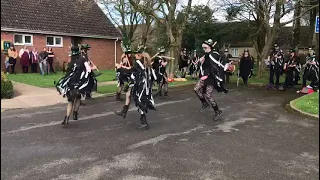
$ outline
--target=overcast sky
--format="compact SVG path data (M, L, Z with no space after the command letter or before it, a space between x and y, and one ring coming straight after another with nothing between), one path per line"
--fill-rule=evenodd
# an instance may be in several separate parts
M209 7L213 9L218 9L219 7L218 1L216 0L210 0L209 3L208 2L208 0L193 0L192 3L192 5L206 5L208 3ZM214 12L214 16L218 21L225 22L226 20L226 13L223 11L221 10L215 13ZM293 12L288 14L281 19L281 22L284 22L290 20L293 16ZM270 23L273 23L273 17L270 21ZM288 24L286 25L288 26L292 26L292 23Z

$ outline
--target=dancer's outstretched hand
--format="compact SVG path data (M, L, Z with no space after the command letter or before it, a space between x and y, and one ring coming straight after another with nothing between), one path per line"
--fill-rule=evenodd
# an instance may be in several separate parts
M208 76L203 76L199 79L204 80L208 78Z

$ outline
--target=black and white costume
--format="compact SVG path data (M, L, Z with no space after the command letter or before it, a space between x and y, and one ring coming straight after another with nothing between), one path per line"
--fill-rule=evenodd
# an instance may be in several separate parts
M284 55L282 50L278 49L279 48L277 44L275 44L275 48L270 54L270 65L269 63L270 73L269 82L270 84L274 84L279 85L280 76L283 74L284 60ZM276 77L276 83L274 83L274 74Z
M164 91L164 95L167 96L168 94L168 77L166 71L167 60L164 58L160 56L157 56L154 61L152 65L152 69L153 68L157 78L156 81L158 85L158 90L157 95L162 96L162 90ZM165 51L161 52L158 54L163 54L164 52Z
M204 80L200 79L197 83L194 89L195 92L199 98L202 103L202 109L204 109L211 105L215 112L215 115L214 120L215 120L221 115L222 111L220 110L219 109L215 100L213 97L213 90L215 89L219 92L223 92L227 93L228 91L223 87L224 81L223 79L224 75L224 66L218 61L220 57L219 53L212 51L212 47L213 43L211 39L210 39L202 43L208 45L211 49L211 51L205 54L204 59L205 60L199 63L201 63L200 68L200 73L201 77L203 76L208 77Z
M68 106L67 115L62 123L63 125L68 124L69 119L72 109L73 111L73 120L77 120L78 111L80 104L81 96L85 96L89 92L91 92L93 88L92 84L96 83L95 82L95 78L90 75L91 70L88 61L84 57L80 55L80 51L78 46L70 48L72 52L71 61L68 66L67 72L64 77L59 80L56 84L56 89L63 97L67 97L68 102Z
M315 89L319 87L319 61L316 60L316 55L314 54L309 54L306 59L306 64L303 66L305 67L303 75L303 87L307 86L306 85L306 81L308 80L311 81L310 87L313 89ZM312 50L311 48L308 50Z
M131 73L130 80L129 84L130 98L132 97L135 102L136 107L138 107L138 111L141 115L140 120L141 120L141 124L140 129L147 130L149 127L147 123L146 114L149 110L155 110L154 102L152 94L152 88L153 80L157 80L157 78L154 71L151 66L152 65L146 66L146 61L147 61L146 57L142 57L141 59L136 59L136 60L133 66L130 70ZM126 115L129 107L130 101L129 102L125 104L122 110L114 113L125 118ZM140 47L137 51L136 53L138 54L142 54L144 48Z

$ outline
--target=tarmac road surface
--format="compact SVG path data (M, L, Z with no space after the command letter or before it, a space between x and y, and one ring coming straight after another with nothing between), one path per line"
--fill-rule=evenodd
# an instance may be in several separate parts
M103 98L85 102L87 105L80 108L78 121L71 120L68 128L60 125L65 113L65 105L61 105L39 108L3 112L1 116L1 179L6 180L119 180L211 180L311 180L319 179L319 121L286 111L285 104L297 96L294 92L264 91L260 88L233 89L226 95L222 93L215 93L219 107L223 110L223 114L219 121L212 122L213 111L209 109L204 112L199 112L200 104L191 87L185 87L169 92L170 97L156 97L157 111L151 111L146 115L151 129L144 131L140 131L135 128L139 125L139 114L133 105L125 120L112 113L122 108L123 103L113 101L114 98Z

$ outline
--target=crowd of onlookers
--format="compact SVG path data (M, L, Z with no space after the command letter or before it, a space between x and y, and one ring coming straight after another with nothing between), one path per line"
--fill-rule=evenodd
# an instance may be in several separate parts
M50 73L55 73L53 66L54 54L51 47L48 48L44 47L42 51L38 53L35 47L30 48L30 49L26 46L25 46L18 52L13 45L10 45L10 47L7 54L5 62L6 72L8 74L10 73L15 74L16 72L16 67L18 57L20 60L20 64L22 69L22 73L29 73L29 66L31 71L31 73L38 73L38 65L39 67L41 76L42 75L47 75Z

